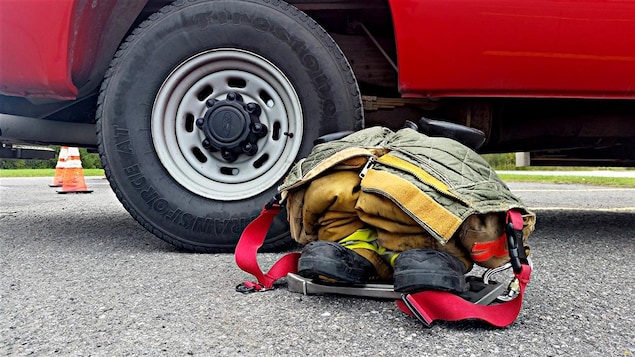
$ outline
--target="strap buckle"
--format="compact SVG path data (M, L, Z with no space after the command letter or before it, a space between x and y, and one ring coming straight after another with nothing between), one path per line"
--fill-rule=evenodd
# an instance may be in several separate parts
M517 274L521 273L523 263L530 264L526 251L526 245L524 247L522 227L523 229L522 218L519 212L509 210L507 216L507 222L505 231L507 238L508 251L510 258L510 262L513 268L514 273Z
M512 222L509 222L506 227L507 240L508 246L508 250L510 258L510 262L512 266L515 273L520 273L521 265L518 250L518 242L517 233Z
M281 193L278 192L264 205L265 210L270 210L275 207L281 207L282 205L282 198Z
M263 292L269 290L273 290L271 289L267 289L262 283L246 281L236 286L236 291L245 294L247 294L255 292Z

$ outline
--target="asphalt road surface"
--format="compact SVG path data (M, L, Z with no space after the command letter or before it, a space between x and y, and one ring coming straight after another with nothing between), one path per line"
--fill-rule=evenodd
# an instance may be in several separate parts
M119 204L104 178L86 178L91 194L58 195L48 184L51 178L0 179L0 355L139 356L223 355L358 356L372 355L427 356L635 356L635 262L635 190L563 185L509 184L538 215L538 227L530 239L535 268L520 315L512 326L499 330L478 322L436 323L429 329L402 313L392 301L336 296L306 296L288 291L284 286L271 291L246 295L235 292L235 285L251 277L236 267L232 254L195 254L179 251L142 229ZM282 254L261 254L260 265L267 267Z

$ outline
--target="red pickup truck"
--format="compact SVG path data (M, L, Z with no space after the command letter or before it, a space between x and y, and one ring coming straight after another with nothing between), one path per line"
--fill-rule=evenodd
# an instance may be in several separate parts
M119 200L139 223L164 240L189 250L212 252L232 250L243 228L272 196L290 166L310 151L315 139L325 134L379 124L395 128L423 116L457 123L482 130L487 138L482 152L532 151L534 163L573 163L630 166L635 165L635 1L577 0L287 0L196 0L186 1L148 0L4 0L0 2L0 140L5 149L17 143L63 144L98 149L108 179ZM274 224L265 244L270 248L286 244L284 218Z

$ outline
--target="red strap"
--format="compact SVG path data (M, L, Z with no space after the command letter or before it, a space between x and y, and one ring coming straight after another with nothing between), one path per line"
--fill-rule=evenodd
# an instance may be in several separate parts
M463 299L454 294L447 292L429 290L405 296L409 303L425 324L430 325L434 320L455 321L467 319L476 319L484 321L496 327L505 327L511 325L516 319L520 311L525 288L529 281L531 272L531 267L523 263L521 273L515 274L519 281L520 291L517 297L510 301L494 305L478 305ZM396 303L402 311L412 316L413 313L402 300Z
M475 242L472 247L470 254L474 261L479 262L483 262L493 258L501 258L509 255L507 231L503 231L499 238L493 241L485 242ZM516 210L508 210L506 218L506 223L511 222L515 230L522 230L524 224L522 216L520 212Z
M488 260L492 258L497 258L508 257L509 253L507 247L507 236L505 231L500 237L493 241L485 242L475 242L472 247L470 254L474 261L479 262L483 262Z
M245 285L256 290L264 290L272 288L275 281L287 275L288 272L297 272L297 263L300 253L296 252L287 254L274 263L274 264L266 274L262 272L258 264L257 257L258 250L262 245L269 228L275 216L280 212L281 208L279 205L274 205L270 208L264 208L259 216L246 227L241 236L235 250L235 260L237 264L242 270L251 274L257 279L257 283L245 282Z
M508 210L507 213L507 217L506 215L507 222L512 222L514 229L518 230L522 230L524 226L524 223L522 215L519 211L515 210Z

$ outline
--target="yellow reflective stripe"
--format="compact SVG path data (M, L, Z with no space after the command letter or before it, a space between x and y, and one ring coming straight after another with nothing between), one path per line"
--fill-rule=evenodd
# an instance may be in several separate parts
M344 247L352 250L359 249L366 249L377 253L380 255L382 255L386 249L384 247L380 247L375 241L375 243L361 242L349 242L347 243L341 243Z
M347 249L355 250L358 253L367 258L369 257L358 250L363 249L377 253L383 260L392 266L394 266L394 262L399 253L389 250L379 245L377 232L373 229L364 228L359 230L337 242Z
M347 237L346 237L337 242L349 249L367 249L375 252L381 255L386 250L383 246L381 248L377 242L377 234L375 230L371 229L359 229Z
M371 242L376 240L378 236L374 229L363 228L357 230L353 233L346 237L340 240L339 243L343 243L352 241L356 241Z
M465 201L450 191L448 185L431 175L427 172L419 167L407 161L389 154L386 154L377 159L378 162L410 173L426 184L432 187L441 193L465 203Z
M391 254L388 260L389 264L393 267L395 266L395 261L396 259L399 255L400 254L396 252L392 252L392 256ZM387 254L386 255L385 253L384 258L386 258Z
M362 189L366 188L379 191L387 196L390 200L394 202L416 221L430 228L435 233L446 241L450 239L462 223L462 220L430 197L410 182L398 176L387 172L370 169L361 183Z

